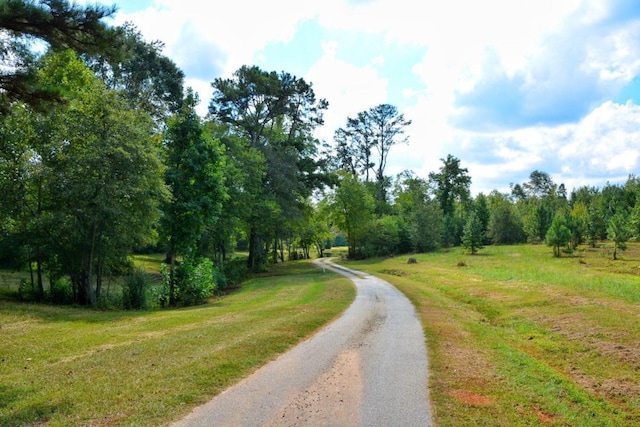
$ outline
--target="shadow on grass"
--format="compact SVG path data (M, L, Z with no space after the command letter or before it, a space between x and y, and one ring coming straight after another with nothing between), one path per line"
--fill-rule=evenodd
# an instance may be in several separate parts
M25 426L46 424L55 414L69 410L72 406L71 402L65 401L55 403L51 402L35 402L27 405L16 410L13 407L32 393L32 391L17 388L4 385L0 385L0 426Z

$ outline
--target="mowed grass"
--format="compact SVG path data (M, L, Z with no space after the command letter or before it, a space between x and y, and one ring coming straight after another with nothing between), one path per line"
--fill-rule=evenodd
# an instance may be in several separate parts
M0 426L161 426L176 420L308 336L342 312L353 300L356 292L350 281L332 273L324 272L305 261L275 266L269 273L248 281L238 291L198 307L150 312L105 312L76 308L65 308L0 300Z
M407 264L408 256L346 263L351 267L369 272L385 279L396 286L412 300L422 321L427 343L430 370L429 385L435 424L439 426L619 426L640 425L640 245L634 244L622 254L622 260L612 261L610 248L584 249L558 259L552 257L551 248L543 246L489 246L475 256L465 255L458 249L414 256L418 264Z

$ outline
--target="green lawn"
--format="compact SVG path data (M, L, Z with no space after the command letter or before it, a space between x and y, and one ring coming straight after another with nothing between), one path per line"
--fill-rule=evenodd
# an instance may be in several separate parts
M584 249L558 259L553 257L550 247L524 245L488 247L475 256L465 255L458 249L414 256L419 263L407 264L407 256L345 263L352 267L376 274L394 284L414 302L422 320L427 342L430 370L429 382L435 421L438 426L531 426L535 425L608 426L640 425L640 246L633 244L620 261L611 261L609 248Z
M76 308L67 308L0 300L0 426L42 425L53 426L156 426L166 424L183 416L193 407L202 403L305 338L344 310L354 298L355 290L349 281L329 272L324 273L307 262L296 262L277 266L267 275L250 280L238 291L202 306L182 309L142 312L105 312Z
M554 259L549 246L488 246L476 256L465 255L458 249L414 256L418 264L407 264L407 256L344 263L383 277L404 292L415 304L426 335L430 369L429 384L435 423L439 426L617 426L640 425L640 245L632 244L619 261L612 261L610 248L585 249ZM200 307L152 312L104 312L0 300L0 425L94 426L121 425L151 426L168 424L292 346L343 311L354 298L354 289L348 280L312 267L307 261L279 265L270 272L246 283L239 291ZM148 262L147 269L159 260L153 258L136 262Z

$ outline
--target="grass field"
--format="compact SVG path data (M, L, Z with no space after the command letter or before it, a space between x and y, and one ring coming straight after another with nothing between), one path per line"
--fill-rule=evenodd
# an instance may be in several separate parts
M180 418L193 407L202 403L303 339L343 311L354 298L355 290L349 281L331 273L324 273L306 261L275 266L270 273L251 279L239 290L222 298L212 299L207 305L183 309L142 312L105 312L76 308L65 308L0 299L0 426L160 426ZM13 279L20 277L12 274L5 276ZM142 261L153 263L154 259Z
M373 273L393 283L413 301L422 320L427 342L430 370L430 393L433 403L435 423L439 426L619 426L640 425L640 246L632 244L619 261L612 261L609 248L580 250L560 258L553 258L549 247L524 245L488 247L475 256L465 255L459 250L413 256L418 264L407 264L408 256L346 263L352 267Z
M430 369L429 386L436 426L617 426L640 425L640 245L632 244L619 261L611 261L611 248L583 249L556 259L548 246L489 246L475 256L465 255L459 249L416 255L417 264L407 264L408 256L341 263L376 274L394 284L412 300L422 321L426 337ZM305 261L276 266L271 272L247 282L238 292L196 308L149 312L105 312L22 303L0 299L0 425L93 426L157 426L174 420L290 347L342 311L354 298L354 289L347 280L318 270ZM9 286L21 276L15 273L0 275L0 286ZM152 257L135 261L151 271L160 259Z

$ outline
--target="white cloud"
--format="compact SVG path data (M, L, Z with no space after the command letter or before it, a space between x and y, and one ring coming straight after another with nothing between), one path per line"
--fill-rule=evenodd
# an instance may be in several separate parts
M575 173L583 173L591 175L615 172L631 173L640 169L640 124L640 106L636 105L631 102L623 105L607 101L597 108L576 126L572 133L569 143L559 149L559 157L568 164L579 166L579 171L574 168L569 169Z
M357 67L336 57L337 42L328 41L323 43L323 56L310 69L305 77L306 81L312 82L316 96L327 99L329 103L329 108L325 115L325 125L317 133L318 138L332 142L334 132L337 128L345 126L347 118L356 116L360 112L384 102L387 98L387 81L379 76L377 68L371 64L363 67Z
M316 95L330 102L319 137L331 142L334 130L345 125L346 118L389 100L393 76L382 74L391 61L385 54L385 44L425 49L420 63L406 64L420 79L424 87L402 86L400 111L414 123L409 127L410 144L392 148L388 168L390 174L409 168L424 177L441 166L440 159L452 153L468 167L476 191L486 191L523 180L535 169L543 170L572 186L601 183L638 171L640 164L640 107L634 104L621 105L611 102L621 87L640 74L640 25L637 11L622 10L635 7L633 2L589 0L505 0L426 2L399 0L302 2L294 0L214 2L209 3L193 0L156 0L150 8L127 16L119 15L117 24L131 19L148 40L160 39L166 43L166 53L188 74L187 83L201 93L201 112L205 111L211 95L210 82L216 77L228 77L242 65L256 63L269 43L291 41L302 22L314 19L325 32L324 52L302 77L313 85ZM346 34L364 42L371 36L381 44L368 61L359 56L357 66L349 55L335 53ZM467 114L466 130L451 119ZM296 63L296 52L290 52L291 62ZM203 63L196 76L190 73ZM287 70L289 63L277 68Z
M541 170L550 174L557 183L564 183L569 190L586 185L595 185L601 187L609 181L614 182L624 180L630 174L640 170L640 107L630 102L624 105L607 101L594 110L578 123L551 127L531 127L510 132L485 135L481 138L476 135L466 158L475 191L489 192L493 189L504 190L511 182L516 183L521 182L534 170ZM499 182L500 188L491 187Z

